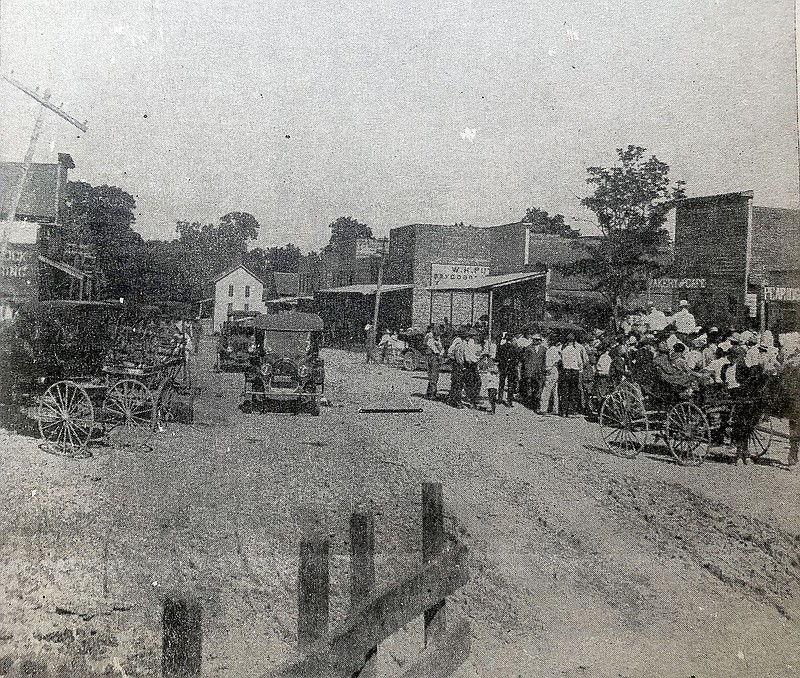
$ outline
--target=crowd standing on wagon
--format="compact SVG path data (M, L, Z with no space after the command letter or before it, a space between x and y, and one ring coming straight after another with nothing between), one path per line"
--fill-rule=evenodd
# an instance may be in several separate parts
M447 322L428 326L424 341L428 380L427 399L437 399L439 374L445 360L451 364L451 384L446 400L453 408L471 407L495 414L498 403L511 409L517 402L542 415L595 416L604 397L625 380L650 385L666 397L701 397L705 399L754 399L770 397L769 412L789 419L789 466L798 464L800 392L800 333L776 335L770 332L699 326L686 301L682 299L676 313L665 313L651 305L648 311L626 317L617 331L595 329L584 333L557 331L543 334L524 328L514 332L503 332L487 342L485 323L455 328Z

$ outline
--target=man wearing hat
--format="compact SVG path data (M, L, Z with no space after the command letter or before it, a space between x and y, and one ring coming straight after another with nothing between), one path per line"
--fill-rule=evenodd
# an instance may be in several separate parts
M451 406L459 408L462 407L461 401L464 384L463 378L465 349L466 343L466 328L460 327L454 339L449 346L447 355L451 362L451 384L448 401Z
M537 409L544 382L546 348L543 343L541 334L535 333L531 337L531 344L524 349L522 363L522 377L525 381L525 391L528 408Z
M517 386L517 349L511 336L507 333L503 331L497 350L498 376L498 401L503 403L503 397L504 389L507 389L506 402L507 406L512 407Z
M689 302L684 299L679 301L679 310L671 317L670 322L675 325L676 332L682 341L686 341L687 337L695 332L697 328L695 318L689 310Z
M473 328L470 328L467 333L467 341L464 348L464 392L471 407L476 408L481 386L481 380L479 370L479 364L483 351L483 342L479 340L479 332Z
M650 302L648 305L649 313L644 318L644 322L647 324L651 331L658 332L663 331L667 326L669 322L664 312L656 308L654 303Z

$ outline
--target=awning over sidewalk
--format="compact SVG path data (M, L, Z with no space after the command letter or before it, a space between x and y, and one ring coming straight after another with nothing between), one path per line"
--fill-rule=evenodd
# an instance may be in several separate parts
M316 292L320 294L358 294L368 296L376 294L377 284L361 284L359 285L350 285L336 288L322 289ZM410 284L389 284L387 285L381 285L381 294L403 290L413 289L414 285Z
M426 290L434 292L439 291L453 292L458 291L486 291L497 288L547 277L547 271L535 271L482 277L465 280L448 280L434 286L427 287Z

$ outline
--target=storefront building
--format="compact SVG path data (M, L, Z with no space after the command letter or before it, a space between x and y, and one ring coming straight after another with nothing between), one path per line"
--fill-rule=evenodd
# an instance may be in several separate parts
M797 329L798 290L800 282L800 211L754 206L752 191L684 199L676 202L676 221L673 276L654 281L654 286L671 293L675 303L680 298L687 298L698 321L707 325L777 329L781 331Z

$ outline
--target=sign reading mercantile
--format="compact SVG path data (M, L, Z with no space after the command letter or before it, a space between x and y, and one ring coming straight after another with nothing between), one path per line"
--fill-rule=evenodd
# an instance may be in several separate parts
M652 280L652 287L663 289L705 289L706 285L706 279L702 278L656 278Z
M781 301L800 302L800 288L796 287L785 287L769 286L764 288L764 297L765 301Z

